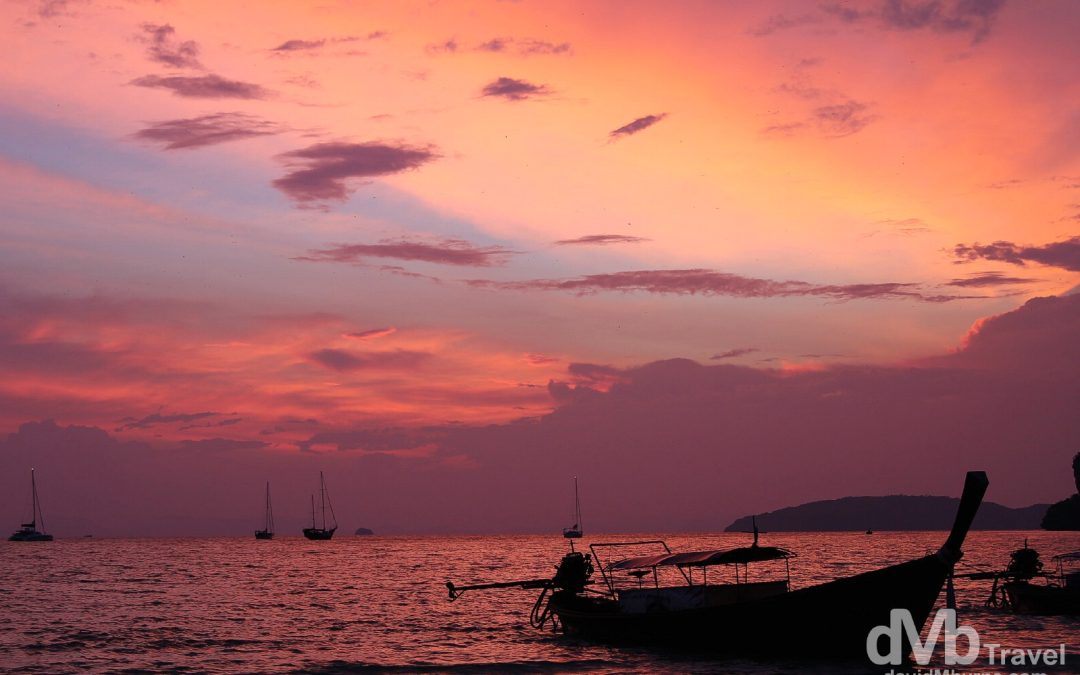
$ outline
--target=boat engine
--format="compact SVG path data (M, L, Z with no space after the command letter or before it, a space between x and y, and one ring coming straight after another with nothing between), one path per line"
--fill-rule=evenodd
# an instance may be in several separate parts
M1025 541L1025 547L1011 552L1010 561L1005 572L1006 576L1018 581L1026 581L1031 579L1040 574L1043 568L1043 564L1040 559L1039 553L1034 549L1027 547Z
M592 555L572 551L563 557L550 583L543 588L530 613L530 625L538 629L551 621L553 631L558 629L558 622L551 608L552 599L557 595L575 595L584 591L587 585L591 583L590 579L593 571Z
M552 586L557 589L576 594L582 592L588 583L593 572L593 567L591 555L578 552L572 552L565 555L557 568L556 573L552 580Z
M994 575L994 581L989 597L984 603L987 608L1008 608L1010 603L1008 595L1005 590L1004 583L1011 582L1020 582L1025 583L1038 576L1042 575L1043 565L1038 551L1028 546L1026 539L1023 548L1017 549L1010 554L1010 561L1005 570Z

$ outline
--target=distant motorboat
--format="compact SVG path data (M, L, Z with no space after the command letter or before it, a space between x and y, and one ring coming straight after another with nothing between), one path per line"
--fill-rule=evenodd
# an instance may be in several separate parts
M261 540L269 540L273 539L274 533L274 525L271 501L269 481L266 484L264 528L255 532L255 538Z
M574 523L571 527L563 529L563 537L569 539L581 538L583 533L578 485L578 480L575 475L574 480L575 506L574 515Z
M53 541L53 536L44 532L43 516L41 510L36 488L36 482L33 467L31 471L32 493L32 518L30 523L23 523L18 530L9 537L9 541L28 542L32 542ZM37 530L39 523L43 531Z
M335 515L326 490L323 472L320 471L320 511L321 517L319 522L316 521L316 512L314 498L312 494L312 527L303 529L303 535L310 540L330 540L338 527ZM333 523L332 527L327 528L326 510L329 505L331 518Z

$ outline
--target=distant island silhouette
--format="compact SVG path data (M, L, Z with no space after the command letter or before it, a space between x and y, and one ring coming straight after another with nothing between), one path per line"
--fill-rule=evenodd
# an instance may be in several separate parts
M1080 530L1080 451L1073 457L1072 466L1077 492L1065 499L1049 506L1041 522L1042 529L1061 531L1065 530L1074 531Z
M886 496L858 496L811 502L766 513L745 516L734 521L724 530L728 532L752 531L754 518L759 529L768 532L834 531L894 531L949 530L960 499L954 497L932 496L890 495ZM1019 508L1012 508L991 502L983 502L973 524L973 529L990 530L1020 530L1037 529L1048 504L1040 504Z
M373 530L364 527L360 527L355 530L355 536L369 536L374 535Z

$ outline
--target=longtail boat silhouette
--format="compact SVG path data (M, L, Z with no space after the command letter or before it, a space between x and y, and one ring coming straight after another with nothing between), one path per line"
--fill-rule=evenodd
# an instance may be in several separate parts
M583 535L580 501L578 489L578 480L575 475L574 480L575 510L574 511L574 523L571 527L563 529L563 537L569 539L581 538Z
M33 467L31 471L32 495L32 517L31 522L21 524L20 529L18 530L9 537L9 541L28 542L53 541L53 536L44 532L44 527L43 518L36 488L36 481ZM41 526L41 531L37 530L38 526Z
M323 474L320 470L320 510L321 518L319 522L316 521L316 513L314 497L312 494L312 527L303 529L303 535L310 540L330 540L337 528L337 523L329 497L326 488ZM333 527L327 528L326 510L329 505L331 517L333 523Z
M264 528L255 532L255 538L261 540L271 540L274 536L274 524L270 492L270 485L268 481L266 484L265 505Z
M909 610L916 628L921 630L962 552L962 546L989 483L984 472L969 472L952 529L943 546L937 552L914 560L792 591L789 564L795 553L782 548L757 544L733 549L673 553L663 541L592 543L588 554L573 549L562 558L554 577L459 586L447 581L450 601L470 590L512 587L541 590L530 614L530 624L539 629L549 624L569 635L616 643L673 645L693 650L776 654L866 656L868 634L873 627L890 624L890 612L895 609ZM646 544L659 546L664 552L603 562L599 554ZM749 565L772 567L772 578L750 581ZM682 583L672 586L660 584L658 571L682 577ZM708 572L721 565L723 575ZM597 567L602 579L592 579Z

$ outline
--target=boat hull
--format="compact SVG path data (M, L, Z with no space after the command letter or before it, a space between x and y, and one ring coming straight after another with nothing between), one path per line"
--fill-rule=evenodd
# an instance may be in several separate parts
M1080 615L1080 588L1040 585L1023 582L1008 582L1004 586L1010 606L1014 612L1022 614L1043 615Z
M337 528L328 529L316 528L305 528L303 531L303 536L310 540L330 540Z
M35 532L17 532L11 535L8 540L15 542L44 542L53 541L53 535L34 531Z
M274 536L274 532L262 531L255 531L255 538L258 540L272 540Z
M866 656L866 639L872 627L890 624L890 610L897 608L909 610L917 627L923 627L941 590L950 566L942 556L932 555L920 559L819 585L756 600L694 609L637 613L623 612L615 601L561 592L553 596L551 608L567 634L605 641L639 644L663 644L703 651L777 654Z

